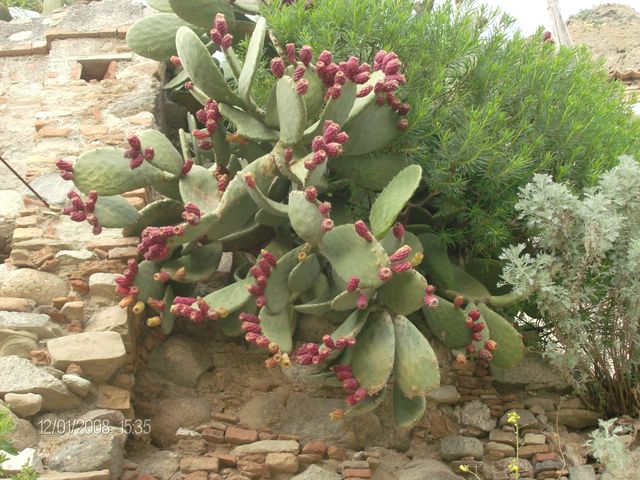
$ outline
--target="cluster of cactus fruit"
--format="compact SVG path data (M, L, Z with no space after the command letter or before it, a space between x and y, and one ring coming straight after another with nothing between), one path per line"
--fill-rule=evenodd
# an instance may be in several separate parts
M174 29L175 49L163 52L184 70L178 74L203 107L188 118L189 132L180 131L180 151L159 131L147 130L128 139L129 148L100 148L82 155L72 164L58 162L62 175L89 199L84 203L75 193L68 213L77 221L95 219L94 226L123 228L126 235L140 235L141 263L132 261L117 283L123 306L147 314L147 324L170 333L178 316L197 322L214 321L226 335L240 336L268 352L267 366L307 365L309 380L342 387L346 393L346 406L332 416L364 414L384 401L388 384L393 384L393 412L398 426L410 427L421 418L426 406L425 394L439 385L439 367L433 348L415 324L426 321L435 335L463 359L471 355L510 367L522 358L522 342L512 325L486 305L502 306L516 299L492 296L482 285L452 263L430 235L417 236L398 222L421 181L421 167L407 164L405 156L382 151L405 127L409 107L397 98L397 89L405 82L397 55L382 51L375 56L373 68L354 57L338 63L327 50L316 57L309 47L290 45L269 64L261 61L266 35L265 19L256 20L243 61L233 51L233 36L222 12L206 11L215 18L208 47L189 25ZM370 167L371 159L385 157L385 185L373 204L367 222L354 218L338 190L345 166L363 177L381 175ZM326 317L338 327L317 343L305 343L294 349L293 335L300 316ZM193 296L198 282L209 279L217 270L223 252L234 251L233 283L202 298ZM257 105L251 91L257 68L270 68L275 81L265 106ZM224 5L223 13L230 13L228 2L171 1L150 3L172 7L188 21L201 21L202 13L193 14L194 4ZM143 187L151 187L162 196L138 212L120 194ZM208 48L219 45L233 79L228 82ZM175 14L167 13L145 18L129 31L138 49L140 31L152 18ZM436 270L436 286L429 284L421 271ZM233 6L247 8L252 2L236 0Z

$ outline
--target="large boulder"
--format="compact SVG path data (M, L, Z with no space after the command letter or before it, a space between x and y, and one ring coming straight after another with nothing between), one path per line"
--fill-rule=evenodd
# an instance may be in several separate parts
M87 377L98 383L106 382L125 363L126 351L120 333L108 331L106 332L88 332L71 335L50 340L47 344L53 366L60 369L64 370L72 363L80 365Z
M40 305L51 305L54 298L66 296L69 292L69 287L67 283L56 275L49 273L27 268L22 268L11 271L5 280L0 291L0 295L8 297L28 298L33 300Z
M124 449L127 436L121 428L111 428L109 432L98 435L92 434L84 434L76 436L71 436L71 440L65 443L51 453L48 462L49 469L61 472L87 472L108 469L110 473L110 478L114 480L120 477L124 462Z
M87 323L85 327L85 332L98 332L111 331L116 332L121 335L124 344L127 352L133 352L133 341L131 331L131 321L129 309L124 309L117 305L105 308L93 315Z
M169 338L164 342L158 345L150 354L147 364L147 368L164 379L185 387L195 387L202 374L213 367L214 363L212 356L201 343L193 338L182 335L177 335Z
M44 370L33 365L29 360L11 355L13 356L0 357L0 397L10 393L33 393L40 394L43 399L42 408L46 411L52 411L69 409L77 407L80 403L81 399L68 390L64 383Z
M151 420L151 435L153 443L161 447L167 447L176 441L176 432L179 427L194 427L209 421L211 417L211 409L209 403L205 400L200 398L182 397L173 397L159 401L157 406L156 413Z

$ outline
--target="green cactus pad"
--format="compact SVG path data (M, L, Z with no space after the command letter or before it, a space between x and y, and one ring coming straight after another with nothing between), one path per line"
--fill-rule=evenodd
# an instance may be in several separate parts
M440 382L440 372L436 356L430 344L422 334L406 317L399 315L393 319L396 340L395 345L396 352L395 359L395 373L396 383L400 389L409 398L424 396L428 392L438 386Z
M307 68L302 78L308 81L308 89L306 94L302 97L306 107L307 119L311 119L316 118L325 105L324 97L325 93L325 87L323 82L311 68Z
M164 298L165 284L154 280L154 275L160 271L160 266L155 262L146 260L138 264L138 273L133 284L139 288L138 300L146 302L149 298L158 299Z
M422 173L422 168L418 165L410 165L395 176L377 197L371 209L370 218L372 233L378 238L383 238L396 221L398 216L409 201L420 184Z
M266 211L261 209L257 211L254 218L256 222L264 226L277 227L288 225L288 218L280 216L276 216L271 214Z
M493 352L492 364L503 368L510 368L514 367L520 363L524 355L524 347L521 336L515 328L502 316L494 312L484 304L479 304L478 307L490 331L490 338L496 342L499 347Z
M173 225L182 221L181 214L183 210L183 204L173 199L162 199L149 204L139 211L139 218L135 224L125 227L123 234L125 237L132 236L139 236L143 229L149 226L162 226Z
M264 225L261 225L254 220L249 222L242 227L230 234L222 237L219 239L223 244L224 251L234 252L241 251L253 250L263 245L264 241L274 234L273 229Z
M325 233L322 229L321 224L324 216L319 212L317 205L306 200L302 191L292 191L289 195L289 218L293 229L300 238L312 245L316 245L321 240Z
M296 144L302 139L307 118L306 106L302 97L296 91L295 83L291 77L284 76L278 80L276 89L277 103L280 131L280 137L281 143L285 146L292 146Z
M109 196L116 195L147 186L167 178L171 178L171 175L152 166L146 161L138 168L133 170L128 167L129 160L124 157L124 148L103 147L85 153L79 156L73 165L74 183L78 189L84 193L94 190L100 195Z
M290 251L277 260L277 264L268 280L264 294L267 300L266 308L273 314L281 313L290 301L292 292L288 289L288 278L291 272L298 264L298 254L302 248L301 246Z
M281 352L289 353L292 349L292 317L296 313L289 307L282 310L276 314L271 314L267 308L261 308L259 315L262 332L270 341L278 345Z
M461 268L455 265L451 265L453 276L450 290L445 291L446 295L452 298L459 294L464 296L465 300L477 303L484 303L492 296L485 286Z
M380 243L375 240L368 242L357 234L352 224L338 226L326 233L319 244L320 250L332 265L337 273L344 281L348 281L352 276L358 276L361 288L377 288L383 284L378 275L379 267L388 265L388 257Z
M151 184L152 188L159 193L164 196L182 203L182 198L180 194L179 187L179 177L172 177L156 183Z
M428 325L432 333L449 348L456 349L463 348L471 342L471 332L466 326L466 313L460 308L454 308L453 304L442 298L438 297L438 305L435 309L424 306L422 310Z
M170 274L173 280L183 283L193 283L208 280L217 270L222 254L222 244L217 242L197 247L193 252L166 263L162 266L161 270ZM186 272L184 278L176 279L176 272L183 267Z
M146 17L133 24L127 32L126 41L129 47L136 53L144 57L159 61L165 60L172 56L177 54L176 44L175 39L178 29L182 27L187 27L191 28L199 34L203 34L206 30L200 28L190 24L174 14L170 13L160 13L162 14L153 15Z
M311 186L315 186L322 190L327 190L328 185L326 178L327 163L326 162L318 166L312 171L308 170L304 165L305 161L311 158L313 154L309 153L307 156L296 159L294 156L294 160L290 166L290 170L294 177L292 180L304 187Z
M167 137L157 130L152 129L148 129L139 134L143 151L147 147L153 147L154 151L154 156L150 163L155 167L170 173L174 175L179 176L184 162L181 154L173 145Z
M403 245L403 241L395 237L392 231L393 230L389 230L385 236L380 240L380 242L388 255L392 255L395 251Z
M355 417L370 412L374 410L383 403L386 398L387 392L385 388L373 396L367 396L366 398L355 405L347 406L344 413L345 417Z
M169 0L147 0L147 4L151 7L161 12L169 13L173 12Z
M220 113L232 123L236 128L236 133L246 139L256 142L273 142L277 141L279 136L278 132L271 129L259 120L241 110L222 103L219 106Z
M507 294L495 296L491 296L488 301L489 304L495 307L502 308L506 308L514 305L521 302L526 299L526 295L518 294L514 294L510 293L512 294Z
M293 306L294 310L300 313L317 316L325 314L331 310L331 300L327 300L329 301L324 301L307 303Z
M252 298L251 294L248 292L247 287L250 283L250 279L245 279L233 283L221 289L215 291L203 298L208 305L213 308L225 308L230 314L243 308Z
M233 3L234 8L236 8L246 13L251 14L260 14L260 6L263 0L234 0Z
M425 290L428 284L427 280L419 273L416 270L412 269L398 274L394 274L391 279L378 289L378 303L385 305L394 312L401 315L407 315L420 309L424 304Z
M198 26L209 29L212 27L214 17L218 13L223 13L228 22L233 22L234 17L234 13L228 0L170 0L170 6L174 12L186 21Z
M280 217L288 217L288 206L270 199L256 186L255 188L250 188L245 181L242 184L251 198L260 209L273 216Z
M163 89L168 90L172 90L181 89L186 81L190 80L187 72L182 69L170 80L163 85ZM174 44L175 46L175 41Z
M213 172L195 164L186 176L180 178L179 186L181 195L185 202L192 202L205 214L215 211L219 204L219 198L217 188L217 182Z
M289 275L287 283L289 290L295 293L301 293L313 287L320 273L321 269L320 263L317 255L311 254L306 257L305 261L295 266Z
M396 384L393 391L393 415L394 421L398 428L405 429L411 429L420 421L424 414L426 409L426 398L419 396L408 398Z
M388 105L380 106L376 104L372 104L356 117L348 122L344 129L349 135L349 140L345 145L344 154L348 156L355 156L367 154L381 149L385 147L402 132L397 126L400 118Z
M384 388L393 369L396 344L396 337L391 317L386 311L373 313L357 337L357 342L352 349L353 355L351 366L355 377L363 388L367 391L367 395L374 395Z
M335 373L331 372L322 371L322 372L312 374L304 375L301 379L304 383L323 386L336 388L341 387L341 383L336 377Z
M249 301L241 309L231 313L224 318L220 318L215 322L225 336L230 337L237 337L244 336L245 332L242 328L242 323L238 316L243 312L253 314L257 314L258 311L253 302Z
M373 90L368 95L359 98L355 98L355 101L349 113L348 122L352 122L370 106L375 102L377 96ZM369 81L362 85L358 86L358 91L370 86L374 87L378 81L384 81L385 74L381 70L371 73Z
M161 317L162 321L161 326L162 331L165 335L169 335L172 331L177 317L170 310L172 304L175 298L174 290L172 285L170 282L166 287L164 295L162 299L165 304L165 310L162 312Z
M343 87L341 95L336 99L330 98L320 116L319 120L309 127L305 132L304 139L309 142L317 135L321 135L323 130L324 122L330 120L342 125L346 122L356 99L357 85L349 80Z
M182 27L178 29L176 36L176 48L184 69L198 88L202 90L205 95L214 100L231 104L242 106L243 102L228 86L220 69L212 58L211 55L196 33L188 27ZM213 17L209 17L209 23ZM179 4L183 0L178 0Z
M454 278L453 267L449 259L446 246L442 240L437 235L430 233L423 233L418 236L424 247L427 252L421 265L430 281L442 287L451 288Z
M118 195L116 196L99 196L95 205L95 214L101 226L108 228L123 228L130 227L137 224L141 218L140 213L123 197Z
M377 191L382 191L389 181L389 178L393 178L403 169L410 164L405 154L400 152L376 152L370 154L348 157L344 156L333 158L329 160L329 169L340 177L348 179L357 185L370 190Z
M260 17L256 23L255 28L248 45L243 67L238 80L238 86L239 94L246 104L251 104L251 98L250 92L263 48L266 29L266 20Z

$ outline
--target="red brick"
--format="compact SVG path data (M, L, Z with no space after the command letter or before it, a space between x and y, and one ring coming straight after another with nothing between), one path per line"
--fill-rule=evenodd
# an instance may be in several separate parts
M220 443L224 442L224 431L208 428L201 432L202 438L207 441L210 442Z
M237 445L252 443L258 441L258 432L254 430L250 430L244 429L237 427L228 427L225 433L225 438L229 443Z
M229 454L215 453L214 456L218 458L220 465L224 467L233 467L237 465L237 460L235 456Z
M324 455L326 450L326 446L325 442L321 441L310 441L303 446L302 453L305 454L313 454Z
M371 478L372 473L370 469L343 469L343 477L346 479L366 479Z
M536 454L534 458L535 462L541 462L546 461L553 460L557 459L557 455L553 452L549 452L547 453L540 453Z
M521 458L528 459L532 458L535 454L545 453L549 451L549 447L546 445L527 445L529 446L524 446L519 449L519 455Z
M67 137L70 134L71 130L70 128L59 128L47 126L43 126L38 132L36 136L39 138Z
M239 423L239 418L236 416L231 414L219 413L212 413L212 419L215 420L222 422L233 424L235 424ZM89 248L91 247L86 247Z
M219 468L219 460L214 457L183 457L180 462L180 468L183 473L191 473L197 471L214 472L218 472Z
M304 453L297 456L299 462L302 464L306 465L318 463L322 463L323 459L322 455L316 454L304 454Z
M277 435L269 432L259 432L259 440L275 440L277 437Z

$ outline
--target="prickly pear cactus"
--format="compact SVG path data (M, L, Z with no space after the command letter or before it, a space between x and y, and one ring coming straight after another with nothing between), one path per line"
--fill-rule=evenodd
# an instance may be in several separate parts
M73 182L82 195L70 193L71 205L64 211L77 221L87 221L98 235L102 227L121 227L129 234L140 234L141 264L132 260L117 282L122 306L146 313L148 326L169 333L179 317L198 323L215 321L226 335L239 335L268 352L267 367L288 367L292 362L309 367L313 380L343 387L346 405L333 416L359 415L380 405L392 383L394 416L401 427L412 427L426 410L425 394L439 385L439 369L432 346L407 316L423 309L435 334L453 348L462 348L478 336L479 327L466 327L462 304L438 306L436 290L418 269L425 257L421 240L402 225L403 214L422 177L421 166L409 165L403 156L381 151L406 128L409 106L396 96L405 80L400 59L392 52L378 51L371 66L355 57L339 61L328 51L316 53L306 46L286 45L282 54L268 61L274 84L268 96L256 95L254 83L268 40L264 18L257 18L243 60L233 50L235 21L229 25L226 20L233 12L228 1L150 1L165 13L145 18L128 32L132 48L155 58L174 54L173 62L184 70L185 87L202 106L188 118L189 131L180 131L179 150L160 132L148 130L128 138L126 148L101 148L82 155L73 163L58 161L62 177ZM509 323L482 305L483 339L497 362L508 362L520 343ZM294 345L293 336L300 315L331 315L338 325L317 344ZM352 219L349 206L338 194L341 183L355 179L371 187L373 204L368 219ZM217 270L224 251L235 252L233 283L202 298L193 296L197 283L209 279ZM137 212L121 194L142 187L154 189L162 197ZM227 78L212 55L212 45L222 52L233 80ZM382 158L384 176L366 166L370 158ZM253 14L253 1L233 2L234 7ZM148 23L165 23L170 33L150 32ZM203 42L202 29L210 27L203 19L214 17L208 43ZM466 302L487 300L479 290ZM256 98L268 98L265 105L258 104ZM452 269L456 282L464 278Z

